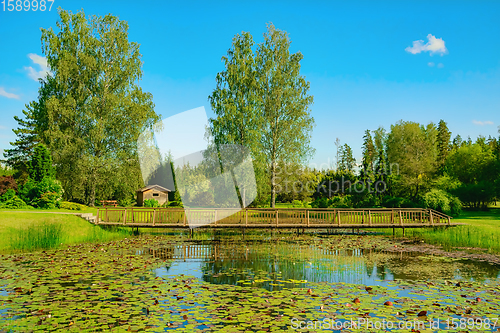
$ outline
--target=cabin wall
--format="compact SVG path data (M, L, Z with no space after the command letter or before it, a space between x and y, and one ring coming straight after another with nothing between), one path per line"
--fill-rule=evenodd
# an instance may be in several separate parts
M168 192L163 192L155 190L149 190L147 191L142 193L143 195L143 200L142 202L149 199L154 199L158 201L160 205L165 204L163 203L168 203Z

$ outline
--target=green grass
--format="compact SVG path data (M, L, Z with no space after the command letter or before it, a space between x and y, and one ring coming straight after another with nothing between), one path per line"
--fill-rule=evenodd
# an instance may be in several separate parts
M452 223L464 223L468 225L448 228L422 229L406 229L406 236L415 237L423 240L428 243L442 245L446 248L482 248L494 253L500 253L500 208L495 207L491 207L489 211L464 211L461 215L456 218L452 219Z
M0 251L7 252L20 250L21 251L31 250L41 248L50 248L59 246L62 244L70 244L86 242L94 242L105 241L123 238L129 236L133 230L118 228L105 228L93 225L81 218L73 215L44 213L29 213L6 211L0 211Z

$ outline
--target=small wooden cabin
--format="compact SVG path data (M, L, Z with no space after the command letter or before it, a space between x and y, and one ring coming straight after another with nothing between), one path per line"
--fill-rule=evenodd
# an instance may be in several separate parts
M160 205L165 204L163 203L168 203L168 193L172 191L159 185L149 185L145 187L136 191L137 195L137 206L143 206L145 200L150 199L154 199L158 201Z

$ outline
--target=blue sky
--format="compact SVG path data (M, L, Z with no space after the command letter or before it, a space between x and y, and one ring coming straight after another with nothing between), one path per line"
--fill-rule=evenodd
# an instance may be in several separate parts
M273 22L276 27L289 33L293 52L300 51L304 55L301 72L311 84L311 92L315 100L312 110L316 123L311 140L316 153L312 161L318 166L335 161L335 137L352 146L356 159L360 162L363 131L381 126L389 130L391 125L401 119L425 124L445 119L453 135L461 134L462 138L493 135L497 136L500 123L500 15L500 1L382 1L317 2L267 1L263 2L209 1L192 2L82 1L55 0L51 12L7 12L0 6L1 51L0 56L0 149L7 149L15 137L11 130L17 126L12 116L20 114L25 105L37 97L38 84L33 78L44 70L40 39L40 28L54 27L58 19L57 6L75 12L83 8L86 14L104 15L111 13L129 22L129 40L141 43L144 76L139 85L153 94L157 112L166 117L201 106L212 116L207 97L215 87L215 74L223 69L221 58L230 46L232 37L243 31L250 32L257 43L262 42L267 22Z

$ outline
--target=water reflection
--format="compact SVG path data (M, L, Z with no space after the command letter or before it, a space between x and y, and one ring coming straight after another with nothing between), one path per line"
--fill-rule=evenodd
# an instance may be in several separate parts
M272 290L295 286L305 286L306 282L339 282L370 285L385 285L384 281L397 280L430 280L453 279L485 281L499 278L500 267L487 263L468 260L460 260L413 253L398 253L369 250L351 249L331 250L298 243L242 242L212 242L208 243L191 243L172 245L158 249L149 249L147 253L165 260L174 260L171 264L157 270L159 276L191 275L210 283L239 285L253 285Z

